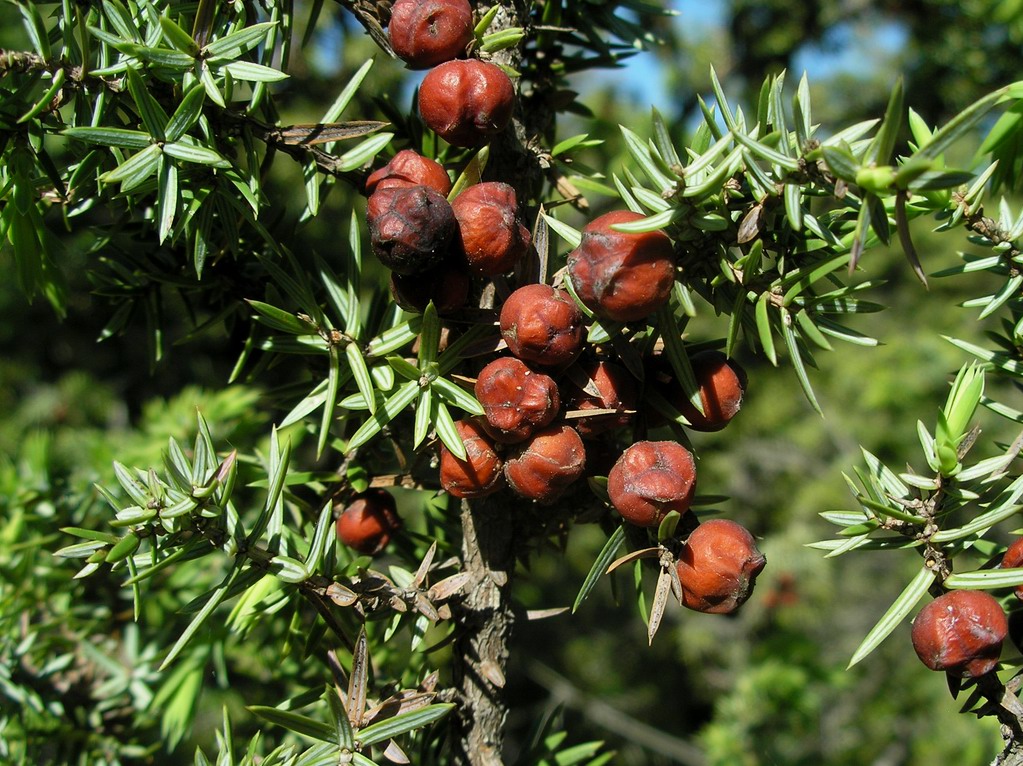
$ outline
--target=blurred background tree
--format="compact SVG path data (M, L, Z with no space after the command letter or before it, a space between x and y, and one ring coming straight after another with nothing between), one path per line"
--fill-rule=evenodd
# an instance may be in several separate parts
M885 460L916 453L915 433L891 425L931 419L962 356L938 335L980 340L973 312L949 308L978 293L975 280L919 286L898 253L873 250L864 262L871 279L885 282L870 297L890 307L858 326L886 343L877 349L821 356L813 378L826 417L820 420L803 398L792 371L748 359L751 387L742 416L726 434L699 437L703 491L730 495L729 510L762 537L769 562L755 598L734 620L671 613L652 648L646 648L645 628L602 588L577 615L523 624L515 638L509 750L524 754L536 721L561 716L574 741L604 739L622 764L986 764L1001 747L996 723L958 716L942 679L911 659L906 625L863 665L843 669L856 645L901 588L912 563L888 557L828 560L803 545L828 533L816 513L849 505L841 473L858 460L861 442ZM197 744L210 746L223 704L236 713L237 732L247 736L261 724L242 710L250 692L269 682L278 656L270 649L227 677L223 635L209 640L212 672L192 665L158 682L149 642L162 626L130 620L130 606L116 576L70 581L74 568L52 558L61 526L88 526L100 513L92 483L112 482L111 462L157 463L167 438L192 439L196 406L216 425L219 442L253 442L280 413L265 410L264 390L243 384L224 388L247 328L240 306L204 284L202 302L189 301L196 284L164 250L140 253L129 246L132 230L119 231L102 251L53 223L69 302L58 312L40 296L29 302L13 278L0 281L0 572L0 756L15 760L30 751L43 762L176 763ZM765 74L807 69L818 115L825 124L840 125L882 114L896 76L905 74L909 104L933 124L1023 71L1023 4L1014 0L791 2L787 0L691 0L653 29L665 42L629 59L609 77L588 73L572 81L587 111L578 124L605 143L582 157L593 166L620 168L625 151L618 128L655 103L680 138L693 130L698 94L710 99L709 65L714 64L733 98L751 104ZM354 71L377 50L348 12L327 3L314 28L297 32L309 42L290 53L291 80L281 89L282 123L315 122L337 92L339 77ZM323 200L318 217L297 227L305 202L297 166L276 164L263 189L281 213L270 229L299 250L333 252L355 195L340 184ZM540 557L516 593L526 608L569 606L602 541L597 529L578 527L563 559ZM380 55L350 113L380 119L410 109L414 80L397 63ZM935 238L921 229L918 242L928 273L955 264L956 237ZM0 49L30 49L16 4L0 4ZM50 646L19 645L26 621L45 626ZM285 618L266 634L297 646L302 638ZM112 275L133 274L134 309L124 313L123 283ZM47 742L47 731L67 736L69 719L82 740ZM74 666L39 667L49 656L73 657ZM171 701L189 700L177 717L161 714ZM296 0L296 19L308 19L311 2ZM1005 425L990 417L982 424L999 435ZM23 678L44 679L26 697ZM0 105L9 91L0 65ZM89 650L68 654L73 643L84 639ZM188 595L193 585L170 581Z

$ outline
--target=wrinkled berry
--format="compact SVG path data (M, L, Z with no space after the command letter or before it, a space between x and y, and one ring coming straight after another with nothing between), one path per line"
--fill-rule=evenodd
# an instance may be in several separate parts
M367 218L373 250L381 262L393 271L406 275L421 272L440 264L446 255L457 226L451 207L445 198L432 189L420 185L404 188L398 187L379 189L369 197L367 204Z
M511 119L515 99L514 88L507 74L496 65L476 59L447 61L432 69L423 80L419 93L419 110L425 124L451 145L461 147L481 146L503 130Z
M468 0L396 0L391 8L391 16L388 31L393 51L413 69L425 69L456 58L464 54L468 45L474 38L472 10Z
M514 447L505 464L505 476L510 487L519 495L543 503L553 502L573 483L582 476L585 466L585 448L581 438L573 428L565 425L556 425L537 431L532 437Z
M554 380L547 375L530 370L522 361L512 357L503 357L490 362L479 373L475 386L475 394L485 411L487 431L499 442L510 443L524 440L538 429L550 424L557 415L560 408L560 396Z
M482 276L494 276L510 272L528 251L531 244L531 234L518 217L517 200L514 189L507 184L499 182L483 182L469 187L459 194L451 204L458 224L463 251L470 269L476 274Z
M741 525L725 519L714 519L702 523L691 533L679 556L676 566L682 589L682 604L687 608L706 613L721 614L732 613L748 599L753 590L756 578L766 565L766 559L758 549L752 535Z
M582 302L599 317L622 322L644 319L668 301L675 278L675 258L670 239L662 232L628 233L611 230L611 225L639 220L644 216L630 211L613 211L593 220L584 228L581 243L568 257L569 274L576 292Z
M685 513L689 508L695 492L696 473L694 457L683 445L669 441L645 441L635 443L624 451L609 473L607 489L612 503L626 521L641 527L656 527L670 511Z
M344 509L336 522L337 539L360 554L375 555L389 543L392 534L400 528L401 523L396 511L396 504L392 495L383 489L374 488L359 494Z
M442 487L452 495L461 498L478 498L489 494L500 488L503 484L502 461L495 451L493 441L479 424L471 420L464 420L454 423L463 441L466 452L466 460L460 459L442 445L440 449L440 480Z
M557 366L569 362L580 352L584 338L584 315L567 292L542 284L530 284L515 290L504 303L500 315L500 329L511 353L523 360L546 366Z
M440 164L409 149L400 151L385 165L368 176L365 187L367 194L372 194L379 189L422 185L432 189L444 197L451 191L452 185L448 174Z
M1008 632L1008 622L1004 612L996 599L986 592L954 590L939 596L924 607L914 620L911 635L913 646L919 658L929 669L946 671L952 675L966 678L981 676L993 670L999 659L1002 643Z

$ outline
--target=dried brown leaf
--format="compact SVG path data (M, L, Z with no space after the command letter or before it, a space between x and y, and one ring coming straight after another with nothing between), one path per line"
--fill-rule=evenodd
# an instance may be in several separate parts
M408 609L408 605L402 597L398 595L392 595L388 602L391 608L397 612L403 614L407 613Z
M534 610L527 610L526 615L526 620L533 621L545 619L563 614L571 610L567 607L562 607L558 608L554 608Z
M431 621L435 623L440 620L440 616L436 608L426 596L422 593L417 593L415 597L415 604L417 611Z
M435 540L428 550L418 568L412 580L411 587L416 589L420 589L425 581L428 574L437 550L437 543Z
M762 204L757 204L747 213L740 224L737 234L737 240L738 244L744 244L758 237L763 228L764 222L764 210Z
M506 683L505 675L499 664L493 660L487 659L482 662L479 667L480 674L490 682L495 687L500 689L504 687Z
M564 420L570 420L584 418L595 418L607 416L617 416L629 411L616 409L600 408L596 408L585 410L571 410L563 413Z
M439 681L439 671L433 671L424 678L420 683L418 689L421 692L433 692L436 688Z
M278 129L278 133L282 142L287 145L311 146L370 135L386 127L390 123L378 121L359 120L324 124L298 124Z
M382 755L388 760L393 763L402 765L411 763L408 757L393 739L389 741Z
M346 607L350 606L357 602L358 596L354 591L336 582L330 584L326 589L326 596L339 606Z
M425 692L418 690L402 690L383 700L366 712L363 720L366 726L395 716L425 707L430 704L437 695L432 692Z
M661 623L664 613L668 597L671 591L671 584L672 578L667 570L662 569L659 575L650 611L648 626L648 643L652 644L653 639Z
M363 627L358 636L353 654L351 677L349 683L347 708L352 718L353 727L362 728L366 705L368 682L369 665L367 636Z
M671 576L671 589L673 594L681 606L682 603L682 588L680 579L678 574L678 570L676 566L672 565L668 570Z
M470 579L469 573L461 572L443 579L431 586L427 592L428 597L433 601L446 601L460 591Z
M597 385L595 380L579 365L572 365L565 373L572 383L573 383L587 394L594 397L601 397L601 392Z

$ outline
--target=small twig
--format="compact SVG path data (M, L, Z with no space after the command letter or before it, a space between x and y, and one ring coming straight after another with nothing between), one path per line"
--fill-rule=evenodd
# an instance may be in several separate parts
M54 113L67 99L68 93L93 85L97 85L116 94L124 90L123 79L109 79L91 74L83 66L73 64L63 59L48 60L32 52L0 49L0 78L9 73L24 74L48 72L51 76L63 71L65 79L63 85L42 113Z
M976 680L977 686L988 702L981 714L995 716L1002 725L1002 736L1006 743L1005 749L992 763L1001 766L1023 766L1023 705L1015 694L1013 690L1002 684L994 672L983 675Z
M381 122L349 123L339 126L301 126L279 127L268 125L253 117L222 108L218 115L220 119L237 127L245 126L252 130L254 136L272 149L286 154L299 161L313 160L320 171L327 175L344 179L360 190L364 182L364 173L341 170L340 159L317 148L315 144L337 140L339 136L350 137L367 134L383 126ZM10 72L22 74L44 72L52 74L63 70L66 78L63 88L46 111L53 112L66 101L68 92L96 84L114 93L121 93L124 89L122 80L99 77L88 72L81 65L74 65L62 59L48 60L32 52L0 49L0 77Z
M389 23L392 0L335 0L352 13L378 46L390 57L396 58L388 36L384 29Z
M219 115L221 119L239 129L243 127L250 130L254 138L258 139L274 150L279 151L299 161L313 160L319 170L327 175L343 179L360 189L364 186L365 177L363 173L342 170L340 159L308 143L295 143L289 135L287 129L269 125L251 116L228 110L222 110Z

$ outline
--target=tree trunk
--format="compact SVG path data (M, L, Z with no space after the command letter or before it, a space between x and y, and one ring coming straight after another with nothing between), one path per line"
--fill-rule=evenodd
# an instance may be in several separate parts
M1023 766L1023 743L1015 739L1010 739L1004 751L993 761L992 766Z
M463 527L463 570L471 576L465 588L467 595L455 613L458 629L454 664L455 684L462 697L454 721L455 735L455 763L459 766L501 766L504 729L507 707L504 699L505 673L513 617L510 602L510 579L514 566L513 526L514 500L504 491L491 498L464 503L461 515Z

